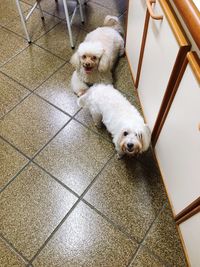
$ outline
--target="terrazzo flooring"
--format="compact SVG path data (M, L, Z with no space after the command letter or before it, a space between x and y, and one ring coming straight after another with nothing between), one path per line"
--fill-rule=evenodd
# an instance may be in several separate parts
M73 70L69 62L72 52L66 27L62 0L41 0L45 16L45 22L40 19L38 10L33 14L28 26L34 42L30 45L26 42L14 0L5 0L0 2L0 172L0 185L1 189L0 200L0 267L16 266L54 267L87 267L186 266L185 259L159 171L153 157L151 149L139 158L118 161L110 136L104 128L100 130L96 129L88 112L79 108L76 103L76 98L70 87L70 80ZM123 23L127 10L126 1L121 0L111 1L90 0L85 7L86 21L83 26L78 15L74 20L73 33L76 46L83 40L87 32L101 25L106 14L117 15ZM140 110L126 57L119 60L114 73L116 87ZM22 5L24 13L31 9L34 0L23 0ZM70 14L75 4L69 0Z

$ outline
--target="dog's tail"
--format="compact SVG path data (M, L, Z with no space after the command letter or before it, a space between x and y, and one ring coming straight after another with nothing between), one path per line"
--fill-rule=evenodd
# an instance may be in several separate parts
M120 22L118 18L119 17L108 15L107 15L104 20L103 26L107 26L112 28L119 32L122 36L124 33L124 32Z

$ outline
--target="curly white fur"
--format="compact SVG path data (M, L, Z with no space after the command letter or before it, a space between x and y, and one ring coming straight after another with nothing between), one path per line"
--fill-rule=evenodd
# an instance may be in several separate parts
M81 92L88 90L89 86L95 83L99 83L112 84L113 81L112 76L112 70L115 63L118 57L124 55L124 41L120 33L122 33L122 28L117 17L111 16L106 16L103 27L100 27L91 32L86 35L84 42L80 44L77 50L73 55L70 61L75 68L71 81L72 89L76 94L81 95ZM81 60L84 55L85 58L85 55L94 56L97 58L96 63L97 66L93 68L92 72L88 74L85 69Z
M100 127L102 121L107 129L112 135L114 144L118 154L119 158L126 154L131 156L136 154L141 153L147 150L150 144L151 134L148 126L144 122L143 118L134 106L117 90L111 85L95 84L82 96L78 100L79 106L88 108L92 116L94 122L97 127Z

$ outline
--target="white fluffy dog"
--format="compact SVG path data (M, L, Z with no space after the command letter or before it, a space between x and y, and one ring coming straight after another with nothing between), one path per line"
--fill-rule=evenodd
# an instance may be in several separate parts
M123 31L118 18L114 16L106 16L103 26L98 28L91 32L87 34L85 40L79 46L77 51L73 55L70 61L75 68L71 81L72 90L79 96L83 94L89 87L95 83L99 83L112 84L112 69L118 57L124 55L124 40L120 34Z
M132 156L143 152L147 150L150 144L151 134L148 126L144 122L142 117L133 105L117 90L111 85L95 84L83 95L78 99L79 106L88 108L92 116L94 122L97 127L101 127L101 122L103 122L107 129L112 135L114 144L118 154L118 157L121 158L125 154Z

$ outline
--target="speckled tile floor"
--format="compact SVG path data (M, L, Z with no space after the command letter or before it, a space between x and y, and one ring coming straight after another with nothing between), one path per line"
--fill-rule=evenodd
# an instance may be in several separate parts
M144 155L136 159L118 161L109 135L104 128L100 130L95 129L88 111L78 109L75 97L70 88L70 78L73 70L69 62L72 53L64 19L62 0L43 0L42 4L45 14L45 23L41 21L36 11L28 25L34 41L32 45L28 45L24 38L14 0L3 0L0 5L0 169L0 225L1 229L0 242L0 267L18 266L57 267L88 266L92 267L157 266L186 266L185 260L160 175L150 150ZM127 9L126 1L120 0L101 1L90 0L85 8L87 19L85 25L80 25L79 16L75 19L73 29L76 46L82 41L86 33L101 24L106 14L118 15L123 22ZM128 99L140 109L133 85L126 57L120 59L115 71L115 84ZM23 0L22 5L25 12L31 8L34 0ZM75 4L70 1L70 12Z

